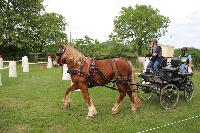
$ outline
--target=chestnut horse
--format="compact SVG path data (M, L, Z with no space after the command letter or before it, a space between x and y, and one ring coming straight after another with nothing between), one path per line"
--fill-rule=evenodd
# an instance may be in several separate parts
M112 114L116 114L119 112L119 108L122 103L123 98L124 98L127 93L130 98L132 110L134 112L138 110L139 106L139 100L135 85L129 85L128 82L130 83L134 83L135 77L132 67L132 66L131 62L121 58L105 59L98 60L94 59L86 58L83 54L79 52L71 46L69 45L60 45L60 51L56 53L58 57L57 56L56 62L61 65L63 64L67 64L68 68L68 73L70 73L73 84L66 90L64 98L64 106L66 107L70 107L70 96L71 92L77 89L80 89L82 93L83 97L86 102L88 106L88 113L86 119L94 117L97 113L97 112L93 103L89 95L89 93L88 88L96 86L103 86L110 82L114 82L117 86L119 92L119 96L112 109Z

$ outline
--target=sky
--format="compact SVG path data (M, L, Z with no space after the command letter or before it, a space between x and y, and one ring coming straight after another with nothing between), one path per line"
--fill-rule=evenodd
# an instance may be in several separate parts
M143 5L150 5L154 8L157 8L160 12L160 14L170 18L171 22L169 27L167 29L168 31L165 36L159 38L159 43L162 44L171 45L177 48L183 47L183 46L200 48L200 10L199 6L200 4L200 0L44 0L44 4L46 7L46 12L55 12L60 14L64 16L68 25L66 28L66 32L69 36L70 32L72 39L82 38L86 35L93 39L96 39L100 41L104 41L108 40L109 34L113 31L113 27L114 23L113 22L115 17L119 15L122 7L126 7L130 6L134 7L136 4Z

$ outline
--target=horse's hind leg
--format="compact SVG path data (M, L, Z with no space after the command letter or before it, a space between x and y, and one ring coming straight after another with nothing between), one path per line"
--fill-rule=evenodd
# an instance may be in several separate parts
M136 86L131 86L132 90L131 88L131 91L128 91L127 94L129 95L131 103L131 108L133 112L137 111L139 107L139 101L140 103L139 98L137 92L135 92L136 90Z
M88 105L88 113L86 117L86 119L89 119L94 117L97 113L96 108L95 108L91 99L89 96L89 94L88 90L87 85L83 84L79 84L81 85L79 86L81 90L82 94L84 98L84 99Z
M117 83L117 84L119 91L120 94L112 109L112 114L117 114L119 111L119 109L122 103L123 98L126 96L125 87L123 83Z

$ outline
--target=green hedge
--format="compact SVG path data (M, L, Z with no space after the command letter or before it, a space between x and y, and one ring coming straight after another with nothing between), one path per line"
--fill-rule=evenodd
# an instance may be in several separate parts
M117 44L109 43L109 42L107 43L92 44L82 45L74 45L75 48L86 56L91 57L96 57L97 59L106 58L112 58L121 57L133 61L131 62L136 62L136 55L133 51L131 46L127 45Z

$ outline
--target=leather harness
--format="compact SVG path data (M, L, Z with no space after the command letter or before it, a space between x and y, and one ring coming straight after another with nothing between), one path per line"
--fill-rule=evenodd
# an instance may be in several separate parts
M94 77L95 75L99 75L106 83L113 82L111 83L121 82L125 84L127 84L131 83L131 73L132 75L131 67L130 67L128 76L126 77L122 77L121 73L119 71L117 64L115 63L115 59L108 59L110 67L111 67L114 75L114 78L110 79L110 78L105 76L101 70L96 66L96 58L92 58L89 65L89 72L83 72L83 68L85 64L86 66L86 60L82 60L80 67L80 69L73 69L75 68L68 69L68 73L72 76L72 75L76 75L87 78L89 79L88 84L88 88L90 88L96 86L104 86L111 89L120 91L119 90L115 88L115 84L114 83L112 87L104 84L102 84L95 80ZM127 90L127 88L125 92L133 91L137 91L135 90ZM127 63L129 64L128 61Z

